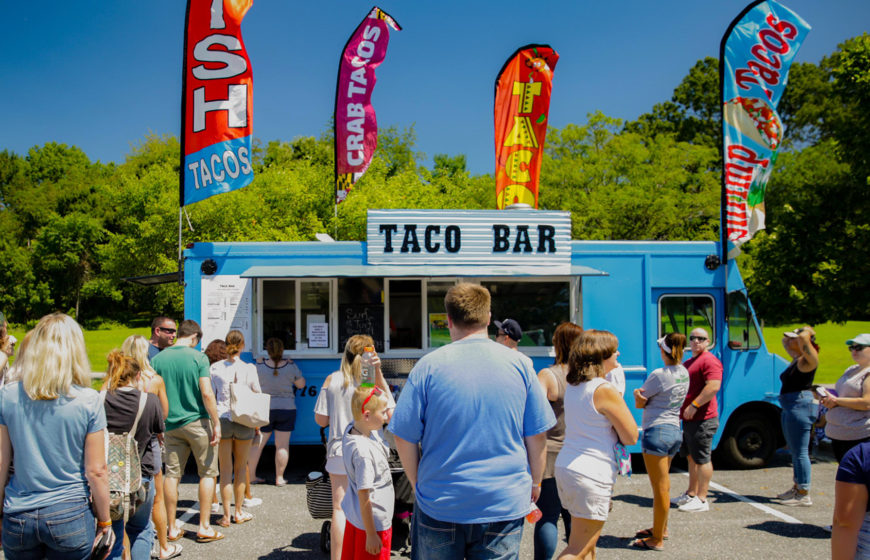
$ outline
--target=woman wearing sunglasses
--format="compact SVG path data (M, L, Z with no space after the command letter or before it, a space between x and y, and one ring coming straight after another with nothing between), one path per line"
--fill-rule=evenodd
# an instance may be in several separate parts
M836 396L830 393L822 397L822 404L828 408L826 434L832 441L832 447L836 458L839 463L848 450L860 443L870 440L870 374L870 334L864 333L846 341L852 358L856 363L848 368L836 383Z
M812 502L809 494L811 474L811 465L809 457L809 442L813 424L816 418L816 408L813 403L811 388L818 365L818 347L815 342L815 333L810 326L783 333L782 345L793 360L780 376L782 383L779 399L782 407L781 421L784 436L792 457L793 469L793 487L776 497L782 505L793 506L811 506Z

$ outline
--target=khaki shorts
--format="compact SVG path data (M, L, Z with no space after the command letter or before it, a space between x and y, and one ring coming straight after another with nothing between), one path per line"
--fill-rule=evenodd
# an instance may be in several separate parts
M254 429L224 418L220 418L221 434L221 439L247 440L251 440L254 438L255 430Z
M165 476L169 478L181 478L188 459L192 451L196 464L199 477L215 477L219 475L218 460L218 448L209 444L212 434L209 419L203 418L192 422L174 430L167 431L165 437L166 456L165 461Z
M555 467L555 474L558 493L562 507L568 511L572 517L602 521L606 521L608 516L613 484L608 484L597 481L564 467Z

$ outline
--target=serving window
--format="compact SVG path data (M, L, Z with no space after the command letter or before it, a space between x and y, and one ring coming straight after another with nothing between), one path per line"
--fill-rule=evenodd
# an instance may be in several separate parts
M510 318L516 320L523 330L523 335L518 345L526 347L552 347L552 338L556 327L562 322L571 320L571 283L567 281L515 281L487 280L480 283L491 292L492 321ZM495 338L497 328L491 323L489 331L491 337Z
M332 346L331 312L332 280L304 280L270 279L261 281L260 292L260 306L262 317L260 348L265 351L265 344L268 339L274 337L282 340L285 350L295 351L316 350L329 350Z

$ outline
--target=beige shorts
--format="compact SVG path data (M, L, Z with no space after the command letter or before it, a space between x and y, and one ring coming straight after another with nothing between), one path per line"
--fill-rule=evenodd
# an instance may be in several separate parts
M165 440L166 456L164 460L166 465L165 476L169 478L181 478L188 459L192 451L197 466L198 476L203 477L215 477L219 475L218 460L218 448L209 444L212 433L209 419L205 418L194 421L179 428L165 432Z
M254 429L224 418L220 418L221 434L221 439L250 440L254 438L255 431Z
M555 467L555 474L558 493L562 507L568 511L572 517L602 521L607 520L612 493L612 484L599 482L576 472L563 467Z

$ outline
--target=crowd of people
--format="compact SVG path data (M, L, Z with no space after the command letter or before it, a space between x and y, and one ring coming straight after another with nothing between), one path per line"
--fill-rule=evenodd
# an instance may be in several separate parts
M558 547L558 519L563 518L567 542L558 559L594 559L596 544L610 512L614 485L626 462L625 448L639 442L653 496L652 525L639 530L629 546L645 550L665 550L670 510L699 514L709 510L707 492L713 473L710 451L718 426L717 397L723 378L723 365L710 351L710 333L698 327L686 335L668 332L656 341L662 362L632 394L635 407L643 410L640 429L625 400L625 374L619 363L619 341L613 333L562 322L553 333L554 363L536 374L530 359L518 350L523 334L518 321L508 318L492 322L498 330L494 341L489 337L490 293L478 284L458 283L444 297L451 342L418 360L395 401L370 335L358 333L347 340L339 369L325 379L314 409L315 422L328 430L325 467L332 487L331 558L348 559L390 558L395 496L387 440L391 438L416 500L410 528L414 559L518 558L525 517L534 522L535 559L552 559ZM94 550L108 558L175 558L182 553L183 524L177 517L179 483L191 454L196 465L200 511L196 540L204 544L225 538L220 529L253 520L250 508L260 503L250 494L262 450L271 433L275 435L275 485L284 486L290 439L296 420L294 389L306 386L304 376L277 338L265 341L268 358L249 363L240 358L247 342L237 329L204 346L198 323L159 317L152 323L150 340L134 334L109 355L102 390L91 389L91 370L80 325L63 313L44 316L23 340L14 364L5 317L0 323L0 372L0 493L3 551L7 558L91 558ZM825 428L838 463L831 552L835 559L870 557L870 333L846 341L855 362L830 390L814 384L820 353L811 326L784 333L783 346L793 360L781 374L782 427L793 464L792 488L774 498L784 506L810 506L810 435L819 418L814 396L825 410ZM107 447L119 438L135 443L138 490L118 502L109 482L117 463L107 463ZM268 425L255 429L233 420L230 403L233 384L271 395ZM688 458L690 483L683 493L671 499L669 469L678 451ZM40 445L44 433L53 433L58 445ZM221 514L214 528L210 514Z

